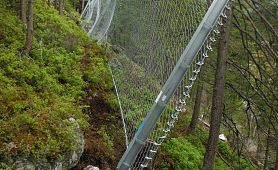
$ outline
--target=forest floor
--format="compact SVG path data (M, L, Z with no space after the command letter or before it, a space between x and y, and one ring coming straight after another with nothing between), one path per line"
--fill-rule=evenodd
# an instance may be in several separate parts
M90 125L84 133L85 142L84 151L77 165L70 170L81 170L90 165L98 167L101 169L115 169L120 158L125 150L124 134L122 126L121 116L118 110L114 108L105 100L106 96L112 93L114 89L102 89L98 86L90 85L86 90L86 97L82 100L83 104L89 106L84 111L89 117L89 123ZM83 64L86 65L86 54L83 60Z
M125 146L122 138L118 134L122 132L113 133L116 127L120 132L122 128L120 114L111 110L109 105L103 100L102 93L97 93L91 94L88 91L88 96L84 102L90 106L89 111L90 121L89 119L90 126L85 132L84 136L85 138L85 146L84 151L81 157L79 162L76 167L72 168L72 170L80 170L90 165L96 166L102 169L113 169L115 168L120 157L125 148ZM108 148L106 139L100 132L100 127L104 127L108 128L108 131L110 138L113 138L113 149L111 153L107 153ZM110 157L109 162L105 161Z

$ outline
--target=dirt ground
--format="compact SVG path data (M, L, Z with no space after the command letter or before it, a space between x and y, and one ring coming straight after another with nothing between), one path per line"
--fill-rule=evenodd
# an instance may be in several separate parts
M125 149L124 137L121 119L119 111L114 111L104 100L104 96L106 92L90 87L87 91L87 96L83 102L90 107L85 111L90 117L89 121L90 125L88 129L84 132L85 142L85 146L83 155L81 157L79 162L76 167L75 167L70 170L81 170L90 165L98 167L101 169L116 169L116 166ZM98 131L105 129L105 131L109 137L113 144L112 150L107 147L107 139L102 135Z

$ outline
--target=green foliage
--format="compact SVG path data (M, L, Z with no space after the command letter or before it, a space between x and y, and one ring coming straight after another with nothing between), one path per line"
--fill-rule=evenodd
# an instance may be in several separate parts
M73 9L65 12L65 16L59 16L57 11L51 7L47 6L45 2L41 0L35 1L34 16L34 30L33 45L31 53L27 56L20 55L20 52L24 44L25 34L26 29L19 19L14 8L15 4L10 4L4 0L0 0L0 92L0 162L10 162L19 157L27 158L33 161L50 161L58 159L62 160L65 153L70 151L76 147L75 138L76 133L75 128L69 120L72 116L79 124L82 130L88 127L88 116L82 113L82 108L87 107L80 102L85 96L85 89L89 86L93 86L96 88L112 89L111 76L107 65L105 49L90 40L86 34L69 16L76 18L77 14ZM105 134L102 133L110 150L113 146ZM111 104L114 99L111 94L108 98ZM72 8L66 2L66 9ZM90 61L88 64L84 63L85 58ZM5 163L1 163L0 168L5 167Z
M1 51L7 49L12 52L16 52L17 48L23 46L25 36L24 35L24 29L22 29L23 26L18 16L11 14L11 11L10 11L4 7L4 6L1 2L0 5L1 8L0 13L0 21L1 25L0 30L0 49Z
M104 127L102 127L98 132L98 133L103 139L105 147L106 153L103 155L102 156L107 158L111 160L115 159L115 153L113 141L111 140Z
M230 170L230 169L225 162L223 162L220 158L216 158L215 163L215 170Z
M82 31L78 25L76 25L74 21L70 19L66 15L62 16L57 15L58 11L53 8L51 8L39 1L35 3L36 7L36 10L34 18L35 27L36 31L35 32L35 36L38 41L42 41L44 46L48 46L48 48L52 48L56 49L63 48L71 52L80 52L80 47L83 43L87 43L90 41L88 36ZM70 15L72 14L67 14Z
M243 158L240 158L240 168L246 170L256 170L260 168L255 167L250 161Z
M105 97L105 99L108 105L115 111L119 109L119 105L118 100L115 94L113 93L108 93Z
M101 58L91 58L91 60L90 62L92 67L90 70L86 70L84 74L84 78L87 82L95 84L100 87L104 89L112 89L113 86L110 72L107 68L107 62L105 59ZM97 73L96 71L97 69Z
M172 138L163 145L162 148L163 151L167 152L167 156L168 154L173 162L174 163L170 166L177 170L182 170L186 169L191 170L200 169L202 164L202 157L203 159L202 152L199 150L184 138Z
M223 157L224 156L226 158L231 158L233 155L234 157L233 152L229 145L228 146L225 142L221 141L220 141L218 145L219 151Z
M126 121L133 125L134 129L138 128L147 112L148 112L151 105L157 94L155 94L154 89L159 91L157 79L151 75L145 76L144 68L134 62L123 54L120 54L115 57L117 61L116 63L112 63L111 67L113 71L113 73L116 78L115 80L118 87L118 89L122 90L121 95L121 102L123 106L128 106L128 109L124 111L126 112L125 117ZM134 117L139 117L135 115L143 115L135 121ZM138 84L134 84L135 81ZM169 108L165 109L169 111Z
M8 165L4 163L0 162L0 170L6 170L10 169Z
M162 144L161 154L160 155L156 167L159 169L200 169L202 168L204 153L205 155L205 145L208 139L208 132L201 128L197 128L194 134L190 134L184 137L175 137L173 138ZM229 144L223 141L219 141L218 150L219 154L216 158L215 163L215 170L229 170L231 166L236 169L248 169L256 170L255 166L253 166L251 162L247 160L240 156L240 166L238 163L238 156L233 151ZM188 125L189 121L188 116L184 116L183 121L178 123L178 131L181 131L180 123L184 126ZM174 134L174 137L179 135Z
M237 169L255 170L258 169L254 167L251 162L247 160L242 157L238 157L233 151L231 147L226 143L222 141L220 141L218 146L219 152L223 158L231 164L231 165ZM238 159L240 160L240 164L238 163Z

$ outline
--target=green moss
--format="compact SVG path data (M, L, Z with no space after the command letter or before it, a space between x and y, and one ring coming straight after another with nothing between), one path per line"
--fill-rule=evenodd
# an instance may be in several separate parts
M105 97L105 99L108 105L115 111L119 109L119 105L118 100L115 94L113 93L108 93Z
M90 65L92 68L88 70L86 70L84 74L84 78L87 82L92 83L104 89L112 89L113 85L112 83L111 74L107 67L107 62L105 59L101 58L91 58Z
M175 169L178 170L182 170L186 169L190 170L201 169L202 161L203 156L201 151L185 139L183 138L172 138L163 145L162 150L166 152L168 156L170 156L171 159L173 163L171 166Z
M88 38L87 34L80 28L72 18L76 18L77 14L66 1L66 10L63 16L59 16L57 11L51 7L47 6L45 1L40 0L35 1L34 16L34 33L32 50L30 54L26 56L19 54L24 44L26 28L17 17L16 4L0 0L0 92L0 162L10 162L19 157L26 157L32 161L48 161L58 159L63 159L63 155L77 146L74 140L75 134L75 127L67 120L71 117L75 118L83 130L88 127L88 116L82 113L82 108L87 107L80 102L85 96L85 90L89 85L98 88L112 89L111 75L107 66L106 55L105 49L99 46ZM86 58L91 61L88 66L82 61ZM108 97L111 104L114 102L112 97ZM89 81L83 78L87 76ZM5 165L1 163L2 168Z
M106 159L110 159L111 160L115 159L115 153L113 141L112 141L110 136L107 133L104 127L103 127L97 132L101 137L102 138L103 138L104 145L106 152L107 153L103 153L105 154L101 156L106 157Z

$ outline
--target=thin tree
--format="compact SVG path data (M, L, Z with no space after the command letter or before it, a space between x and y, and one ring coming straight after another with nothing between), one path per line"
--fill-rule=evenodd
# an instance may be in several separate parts
M257 144L258 142L257 149L257 157L258 163L262 160L262 156L261 156L263 144L262 143L262 139L261 141L262 134L261 129L259 126L257 129Z
M59 15L63 15L63 0L59 0Z
M265 169L270 168L271 164L268 162L274 162L276 157L266 156L275 151L275 148L269 146L269 140L261 140L261 139L269 136L268 130L270 127L272 136L277 136L277 127L278 120L277 107L277 71L276 64L278 60L277 46L273 45L278 43L277 24L275 18L277 9L277 5L270 1L249 1L245 0L244 2L239 2L234 8L235 11L234 16L234 27L239 31L241 39L241 44L243 48L243 53L238 56L243 57L244 60L237 60L230 58L228 62L233 68L230 70L236 70L246 83L242 84L235 81L231 83L234 87L236 93L240 94L241 98L249 103L246 109L249 112L256 118L258 142L257 154L258 161L263 162ZM262 148L266 148L264 154Z
M59 0L54 0L54 8L57 9L58 1Z
M194 133L195 130L198 122L198 120L200 113L201 103L202 95L203 87L202 85L198 85L197 90L195 101L194 108L191 121L187 131L189 133Z
M82 0L81 12L82 10L83 12L85 5L85 0Z
M79 13L82 13L84 6L85 8L85 4L84 0L79 0L79 4L78 7Z
M276 155L275 166L274 170L278 170L278 144L276 147Z
M218 55L217 60L217 66L216 70L214 86L212 102L210 127L208 143L207 143L205 156L204 157L203 170L210 170L214 169L215 156L216 154L219 138L220 127L223 109L224 93L225 82L224 75L225 77L227 58L228 50L228 46L230 30L231 26L230 21L231 15L231 11L228 11L228 19L224 19L224 25L221 29L221 31L219 43Z
M265 154L264 167L263 169L266 170L269 168L269 158L270 144L270 128L269 128L267 133L266 146Z
M24 0L20 0L20 18L23 23L26 23L26 1Z
M73 0L72 3L73 6L76 11L76 5L75 0Z
M203 87L202 85L198 85L197 87L197 91L194 105L194 108L191 121L187 131L189 133L194 133L198 122L199 114L200 116L201 101L202 97ZM210 6L211 4L211 0L207 0L207 5ZM202 75L201 73L200 75ZM201 72L202 74L202 71Z
M23 50L23 54L29 54L30 50L31 52L32 46L33 30L33 10L34 0L28 0L28 11L27 28L26 39L25 44Z

